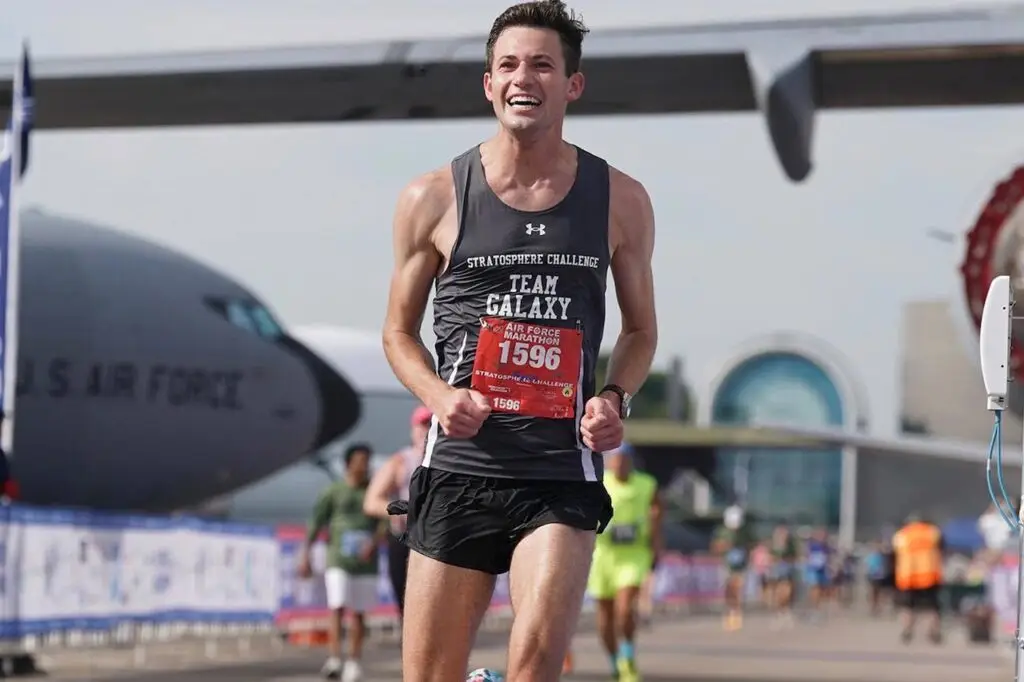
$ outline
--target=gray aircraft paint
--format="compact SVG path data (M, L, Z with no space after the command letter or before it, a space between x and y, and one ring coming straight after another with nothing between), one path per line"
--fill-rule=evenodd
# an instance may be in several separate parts
M208 509L212 513L232 519L268 523L304 523L308 518L315 498L331 480L330 476L341 473L340 457L347 446L356 442L366 442L374 449L373 467L379 466L391 454L409 444L409 417L418 402L394 376L383 352L379 332L375 332L327 326L296 327L294 335L346 377L359 394L362 408L359 420L352 429L316 453L322 466L303 460L229 496Z
M13 466L26 502L117 509L167 511L193 505L246 485L292 463L347 431L359 418L358 398L344 379L301 344L271 324L265 336L230 322L222 306L237 303L266 310L264 305L241 286L208 267L156 244L82 222L29 210L23 214L21 317L17 415Z

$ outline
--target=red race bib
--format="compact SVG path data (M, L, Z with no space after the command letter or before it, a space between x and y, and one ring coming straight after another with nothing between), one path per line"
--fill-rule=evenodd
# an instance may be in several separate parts
M574 418L582 356L582 332L578 329L569 329L489 317L481 319L481 328L474 361L471 387L488 398L493 410L541 418L564 419Z

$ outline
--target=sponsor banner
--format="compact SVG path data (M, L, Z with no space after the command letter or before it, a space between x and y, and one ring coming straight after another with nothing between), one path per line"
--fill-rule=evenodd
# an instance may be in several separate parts
M1019 559L1014 555L1006 555L990 570L986 584L986 595L994 611L1000 630L1005 633L1013 633L1016 627L1018 596L1018 575Z
M272 528L230 523L210 523L193 519L110 515L91 512L33 508L18 505L0 508L0 637L7 638L69 630L110 630L127 623L218 622L271 623L279 604L278 545Z

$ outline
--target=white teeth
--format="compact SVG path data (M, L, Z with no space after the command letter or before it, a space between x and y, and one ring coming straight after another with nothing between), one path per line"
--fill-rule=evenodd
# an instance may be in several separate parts
M513 106L539 106L540 102L538 99L526 96L515 96L508 99L509 104Z

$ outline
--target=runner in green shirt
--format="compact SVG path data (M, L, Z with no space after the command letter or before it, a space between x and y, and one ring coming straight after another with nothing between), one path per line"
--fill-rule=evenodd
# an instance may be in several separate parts
M365 632L364 614L377 606L378 573L378 547L386 538L388 527L386 522L366 515L363 509L364 498L369 482L369 463L371 452L369 445L357 444L349 447L345 454L345 476L326 489L316 501L300 563L300 574L307 578L311 573L309 550L322 529L328 528L327 569L324 576L328 606L331 610L329 637L329 655L322 672L329 679L343 678L345 682L357 682L362 678L361 657ZM347 610L353 623L349 659L343 666L341 658L342 633L341 622Z

